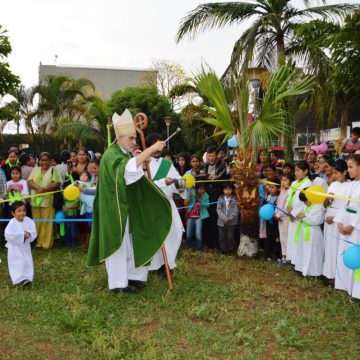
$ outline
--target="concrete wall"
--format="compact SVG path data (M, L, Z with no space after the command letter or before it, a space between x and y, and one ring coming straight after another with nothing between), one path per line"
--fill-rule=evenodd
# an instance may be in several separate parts
M151 71L150 69L123 69L117 68L95 67L69 66L43 65L39 64L39 83L45 77L49 75L57 76L64 75L75 79L80 78L86 78L92 81L96 88L96 93L104 99L106 100L110 98L111 94L118 90L122 90L128 87L139 87L137 86L148 84L153 81L153 84L156 84L156 73Z

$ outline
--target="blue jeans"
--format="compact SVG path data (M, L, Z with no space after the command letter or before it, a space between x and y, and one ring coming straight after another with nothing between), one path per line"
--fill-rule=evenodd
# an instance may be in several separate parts
M77 223L75 222L66 222L65 225L65 237L67 244L67 246L71 247L75 247L76 246L78 234L77 229ZM66 219L76 219L76 216L66 216Z
M188 218L187 225L187 242L189 247L193 249L197 248L200 252L203 248L202 239L202 219L200 218Z
M84 215L86 219L90 219L91 221L92 217L92 213L90 213L86 212ZM90 221L91 222L87 222L87 223L89 227L91 232L92 226L92 222Z

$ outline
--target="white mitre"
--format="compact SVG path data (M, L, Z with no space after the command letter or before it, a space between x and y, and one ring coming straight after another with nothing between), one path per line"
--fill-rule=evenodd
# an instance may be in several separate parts
M117 137L136 134L135 126L134 125L133 118L129 110L125 109L121 116L116 113L113 114L112 121L116 136Z

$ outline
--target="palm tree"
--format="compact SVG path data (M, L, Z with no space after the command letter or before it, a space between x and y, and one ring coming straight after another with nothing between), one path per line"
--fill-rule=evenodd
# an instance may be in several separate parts
M84 118L75 121L71 123L65 123L56 131L56 136L61 139L72 140L76 140L80 145L84 145L89 140L95 140L105 146L108 132L108 128L111 124L111 112L104 101L98 98L92 101L84 114Z
M193 38L200 32L217 27L221 28L230 25L239 24L247 20L252 20L251 26L245 31L235 43L231 58L231 67L235 67L240 64L248 65L251 60L259 61L257 66L264 66L272 70L277 60L277 65L284 65L287 56L295 55L289 51L288 46L295 36L294 31L298 25L311 18L318 15L325 17L342 17L358 8L354 5L348 4L339 4L309 7L311 0L304 0L305 9L296 9L292 4L291 0L255 0L251 2L238 2L206 3L200 5L189 13L182 21L175 40L179 42L187 35ZM307 49L297 49L299 55L306 55ZM326 0L322 0L322 4L326 4ZM310 63L312 59L307 59Z
M36 110L33 101L33 88L26 88L22 85L8 94L14 98L14 100L8 103L6 107L13 110L17 115L19 119L23 119L25 122L25 126L29 134L33 137L35 133L34 124L33 122L36 115Z
M86 110L86 101L94 98L94 92L95 88L93 83L89 80L84 78L76 79L72 79L66 76L48 76L38 85L34 87L32 96L39 95L39 102L36 112L40 119L40 125L43 131L56 132L60 124L60 120L70 122L81 117L81 116Z
M179 42L186 36L193 38L200 32L216 28L222 28L226 26L240 24L247 20L251 20L251 24L242 34L235 44L232 52L230 64L223 76L223 80L230 88L239 68L244 75L251 64L257 67L263 67L274 72L278 66L289 63L295 66L295 59L313 74L323 71L324 65L328 63L327 57L321 49L309 48L295 41L296 37L295 30L303 22L317 16L322 16L328 18L341 18L358 8L354 5L344 3L342 4L326 5L326 1L322 0L323 6L309 7L311 0L304 0L305 8L300 10L294 7L291 0L255 0L250 2L238 2L208 3L202 4L190 12L182 21L175 40ZM287 161L293 161L292 137L286 135L285 139L286 157ZM290 127L291 118L285 119Z
M238 140L238 158L234 175L241 212L241 224L242 236L246 236L256 241L258 234L258 221L257 210L259 201L257 188L258 184L256 156L260 147L267 147L271 138L290 130L285 121L288 115L287 102L296 99L301 103L314 87L314 76L303 76L301 71L281 65L277 72L271 76L268 83L265 87L264 95L260 101L257 119L249 124L248 120L249 102L249 87L247 79L243 76L238 83L236 89L235 102L230 101L220 80L213 71L203 71L193 79L196 87L208 98L211 105L203 107L210 116L201 119L219 129L216 135L223 135L224 141L236 133Z

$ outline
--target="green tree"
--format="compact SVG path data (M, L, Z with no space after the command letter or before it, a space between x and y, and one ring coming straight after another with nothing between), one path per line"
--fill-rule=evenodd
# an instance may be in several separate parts
M84 117L71 123L65 123L57 130L56 135L58 139L65 139L68 141L74 141L80 145L83 146L89 142L89 140L95 140L105 148L107 145L107 136L108 126L111 125L111 112L106 103L100 99L94 99L89 105L88 109L84 112Z
M112 113L116 112L120 114L127 108L134 114L141 112L145 113L149 119L149 123L147 132L158 132L164 135L166 134L166 127L164 121L164 117L168 116L172 116L173 112L172 113L171 105L167 97L158 93L157 89L153 87L154 88L128 88L118 91L113 94L108 102L108 106Z
M0 96L4 95L15 89L20 83L19 77L15 75L10 71L8 63L3 60L10 54L12 50L8 37L5 35L7 31L3 29L0 24Z
M285 64L286 56L294 55L288 51L287 46L295 35L294 31L299 24L317 15L327 17L342 16L356 9L356 5L346 4L339 4L309 7L311 0L304 0L306 9L298 9L293 6L291 0L259 0L251 2L238 2L206 3L200 5L189 13L182 21L176 37L177 43L187 35L193 38L200 32L211 29L240 24L249 19L252 20L250 27L244 31L234 46L231 58L231 67L235 67L240 64L248 65L251 60L259 61L258 66L263 66L273 69L274 61L281 65ZM325 0L321 1L326 4Z
M293 46L295 30L300 24L314 16L333 17L343 17L349 12L354 11L357 7L348 3L310 7L311 0L304 0L305 9L298 9L294 7L291 0L258 0L251 2L238 2L206 3L200 5L189 13L182 21L176 37L177 42L181 41L187 35L191 38L195 37L198 33L215 28L222 28L229 25L237 25L251 19L251 25L244 31L236 42L232 52L230 64L224 75L224 80L231 84L237 76L240 65L242 75L246 73L250 63L254 63L259 67L264 67L274 72L278 66L287 63L294 63L296 59L302 59L303 65L313 72L319 72L319 68L323 67L325 55L317 49L310 49L305 46ZM292 138L289 134L285 139L286 157L288 161L293 159ZM285 120L289 126L292 120L289 118ZM326 4L325 0L321 3Z
M340 119L343 136L346 136L346 128L348 124L348 119L349 109L351 105L360 99L360 41L358 35L360 31L360 10L347 16L344 25L333 24L326 21L316 20L309 23L299 26L296 32L302 43L306 43L308 47L327 49L330 53L329 69L327 73L327 77L320 79L318 88L311 105L315 105L315 113L319 113L321 118L325 116L329 118L328 124L324 122L324 126L334 124L336 120L338 111L340 111Z
M94 93L95 88L93 83L89 80L84 78L77 79L73 79L66 76L48 76L42 80L40 84L34 87L32 95L39 95L39 101L36 112L40 119L40 127L43 132L49 131L54 133L60 127L62 123L67 123L79 119L86 111L88 101L95 98Z
M209 99L210 105L204 107L209 115L201 120L212 125L218 129L218 135L223 136L225 140L236 133L238 140L238 159L234 176L237 183L237 190L241 211L241 223L242 235L249 237L255 241L258 235L257 217L258 205L258 194L257 189L258 183L256 158L260 146L268 147L271 139L279 134L289 132L289 128L284 120L287 116L287 101L290 99L303 98L312 91L314 84L314 78L310 76L304 77L301 72L282 65L276 73L272 75L258 106L258 115L255 121L248 123L249 96L249 85L245 76L240 80L235 88L235 96L228 96L220 80L213 71L202 71L195 79L195 84L199 91ZM230 99L236 98L235 103Z
M170 149L173 154L176 154L182 151L195 151L196 147L193 135L194 129L185 122L181 120L179 115L172 111L171 103L167 97L158 93L158 90L154 87L150 88L129 88L115 92L111 97L108 103L109 108L112 113L116 112L120 115L127 107L134 115L139 112L145 113L148 117L149 121L146 133L157 132L166 138L167 132L164 117L168 116L172 116L172 122L170 128L170 133L174 132L178 127L182 128L183 132L171 139L170 145Z
M22 85L9 93L14 99L5 106L8 110L13 112L17 116L13 119L23 119L28 133L29 133L33 136L36 133L33 122L36 115L35 107L33 101L33 88L26 88Z

